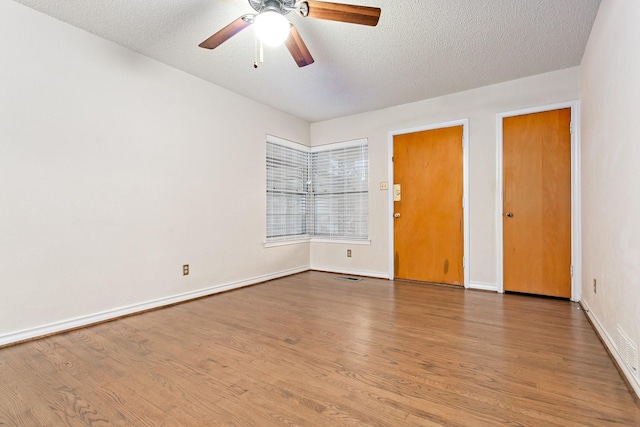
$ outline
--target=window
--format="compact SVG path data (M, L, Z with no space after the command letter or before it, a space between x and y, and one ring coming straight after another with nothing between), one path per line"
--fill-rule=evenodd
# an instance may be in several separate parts
M362 239L368 239L368 148L366 144L361 145L333 148L312 152L311 161L312 204L314 211L314 221L313 236L321 238Z
M268 136L267 141L267 242L275 242L308 238L362 240L368 239L368 148L366 139L311 148Z
M268 141L266 158L267 170L267 241L292 240L309 237L308 218L311 214L308 201L309 169L309 153L306 147L299 145L300 149L295 149L291 143L287 146Z

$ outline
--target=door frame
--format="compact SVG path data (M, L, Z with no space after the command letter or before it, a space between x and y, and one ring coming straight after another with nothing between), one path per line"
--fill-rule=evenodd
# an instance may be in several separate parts
M391 183L388 193L389 219L389 277L391 281L395 278L394 259L394 208L393 193L394 165L393 161L394 145L394 136L456 126L463 126L463 194L462 201L464 230L463 231L463 272L464 288L468 288L470 281L470 249L469 240L470 236L469 219L469 201L468 197L469 179L469 119L465 118L457 120L392 131L388 133L388 145L389 149L388 162L388 182Z
M572 267L571 288L571 301L578 302L581 298L581 227L580 198L580 100L573 100L565 102L505 112L497 114L496 124L497 144L497 191L496 204L497 256L497 274L498 284L497 289L499 293L504 293L504 245L503 214L503 193L504 189L503 176L503 122L504 118L567 108L571 108L571 263Z

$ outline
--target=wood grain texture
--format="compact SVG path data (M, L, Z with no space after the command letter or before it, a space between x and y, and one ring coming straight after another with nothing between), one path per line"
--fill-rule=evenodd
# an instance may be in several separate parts
M394 203L394 212L400 213L400 217L394 220L394 269L396 278L436 283L459 285L464 285L463 259L464 249L464 232L462 199L463 193L463 126L456 126L394 136L394 184L401 184L401 201Z
M381 13L381 8L337 3L313 1L307 1L308 7L308 17L317 19L330 20L349 23L371 26L376 26L379 20Z
M285 41L286 46L296 63L299 67L303 67L314 63L314 60L302 38L297 30L295 26L291 25L290 34Z
M247 27L251 24L245 20L244 16L237 19L226 26L211 36L200 44L199 47L210 49L215 49L223 43Z
M309 272L0 350L0 425L19 426L374 426L640 426L640 410L577 304L564 301L371 279L353 283L335 280L333 274Z
M504 290L569 298L571 294L571 139L570 131L571 108L505 118L503 122L504 205L503 212L513 212L513 217L503 216L504 244Z

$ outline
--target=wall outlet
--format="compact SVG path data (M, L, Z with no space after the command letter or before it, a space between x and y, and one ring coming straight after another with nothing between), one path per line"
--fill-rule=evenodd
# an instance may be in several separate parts
M351 257L352 256L352 252L351 249L347 249L347 257Z
M189 264L184 264L183 267L183 276L189 275Z
M389 186L387 181L385 181L380 183L380 190L388 190Z
M597 281L594 277L593 282L593 292L596 293L597 293Z

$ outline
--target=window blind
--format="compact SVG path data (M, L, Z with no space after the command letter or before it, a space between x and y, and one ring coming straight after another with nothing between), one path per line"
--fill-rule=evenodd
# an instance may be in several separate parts
M285 142L281 144L267 140L267 243L313 237L332 239L364 240L368 239L368 147L366 142L331 144L310 150L302 146L298 150L295 144Z
M309 153L304 151L276 144L271 142L267 142L267 152L266 156L267 170L267 219L266 236L268 241L288 240L309 237L308 224L308 217L310 213L307 189L309 180Z
M327 149L311 153L311 189L313 212L313 236L322 238L355 239L368 239L368 147L365 143L360 145L334 149Z

